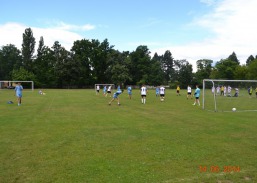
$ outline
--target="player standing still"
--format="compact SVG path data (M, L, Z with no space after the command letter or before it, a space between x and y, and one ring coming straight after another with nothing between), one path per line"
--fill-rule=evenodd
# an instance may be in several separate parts
M187 100L189 97L189 95L192 100L192 90L190 85L188 85L187 90Z
M141 98L142 104L145 104L146 103L146 99L147 89L144 85L142 85L141 90Z
M194 94L195 98L195 101L193 105L196 105L197 102L200 107L200 101L199 100L200 94L200 90L198 86L199 85L196 85L196 89Z
M161 86L160 89L160 100L163 101L164 101L165 95L165 87Z

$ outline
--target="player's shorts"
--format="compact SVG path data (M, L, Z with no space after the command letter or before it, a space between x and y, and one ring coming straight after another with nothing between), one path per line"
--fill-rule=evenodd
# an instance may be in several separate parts
M99 90L96 91L99 93Z
M107 91L107 93L111 93L111 91Z
M181 90L177 90L177 93L181 92L179 91Z
M118 98L118 94L114 93L113 96L113 98L116 98L114 99Z
M142 98L147 96L145 95L141 95Z
M164 94L160 94L161 97L164 97L166 95Z
M199 97L195 97L195 99L199 99Z
M191 95L191 92L186 93L189 95Z
M252 94L253 93L249 93L250 97Z
M22 97L22 94L20 93L16 93L16 96L20 98Z
M257 91L256 94L257 96Z
M128 95L132 95L132 92L128 92Z

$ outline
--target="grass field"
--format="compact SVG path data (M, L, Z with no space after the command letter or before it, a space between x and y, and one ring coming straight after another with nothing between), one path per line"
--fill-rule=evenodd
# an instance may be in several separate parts
M114 102L111 106L107 105L110 99L101 95L96 96L93 90L45 90L47 95L39 95L37 91L24 91L22 107L17 105L13 90L0 90L0 183L24 182L28 183L49 182L65 183L63 182L94 183L212 183L230 183L257 182L257 121L257 112L211 112L196 106L192 106L193 100L187 100L184 90L181 96L176 96L175 90L167 90L165 102L161 102L156 98L153 90L149 92L145 106L141 104L139 91L134 90L131 101L125 92L120 96L121 106ZM15 101L14 105L5 103L10 100ZM252 98L252 102L257 103L257 99ZM248 104L243 102L240 106Z

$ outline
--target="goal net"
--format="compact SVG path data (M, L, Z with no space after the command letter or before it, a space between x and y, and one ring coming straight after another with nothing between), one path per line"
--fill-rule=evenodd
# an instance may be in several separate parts
M203 84L202 105L203 109L217 112L220 111L226 112L233 111L232 109L234 108L238 111L257 111L257 104L256 106L257 98L256 94L257 90L257 80L226 80L204 79Z
M24 89L28 89L32 91L34 91L34 82L32 81L0 81L0 89L14 89L17 84L17 83L21 83L21 85L22 85Z

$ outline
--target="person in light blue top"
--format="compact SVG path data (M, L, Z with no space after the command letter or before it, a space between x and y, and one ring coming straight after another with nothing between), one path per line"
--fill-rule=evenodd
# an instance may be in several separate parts
M198 86L199 85L196 85L196 89L194 94L195 98L195 101L193 105L196 105L196 102L200 107L200 101L199 100L200 94L200 90Z
M120 104L119 95L122 94L122 90L119 88L113 95L113 97L111 101L109 103L110 106L112 102L116 99L117 99L118 103L119 106Z
M19 107L21 104L22 99L21 101L22 98L22 92L23 88L20 82L15 86L15 93L17 98L18 104Z
M129 98L130 100L132 97L132 87L130 86L128 86L127 90Z
M160 89L157 85L156 90L156 97L159 97L160 93Z
M107 87L105 86L104 85L103 92L104 97L105 96L107 91Z

